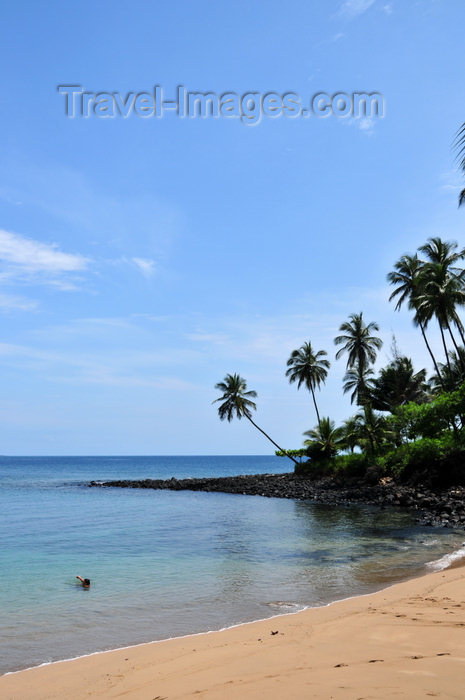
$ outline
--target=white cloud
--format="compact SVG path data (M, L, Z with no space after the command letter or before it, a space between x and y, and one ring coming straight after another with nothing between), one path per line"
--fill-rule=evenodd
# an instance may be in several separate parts
M389 4L384 5L382 9L388 15L392 14L393 8L392 4L391 3L387 3Z
M22 311L31 311L36 309L38 305L37 301L18 296L0 294L0 309L4 311L11 311L15 310Z
M155 262L154 260L136 257L132 257L132 261L138 268L144 276L148 277L152 277L155 273Z
M47 244L27 238L17 234L0 229L0 260L31 272L46 272L59 273L80 271L86 268L89 261L81 255L62 253L55 244Z
M347 17L355 17L362 14L370 8L374 4L375 0L344 0L344 1L339 11L339 14Z

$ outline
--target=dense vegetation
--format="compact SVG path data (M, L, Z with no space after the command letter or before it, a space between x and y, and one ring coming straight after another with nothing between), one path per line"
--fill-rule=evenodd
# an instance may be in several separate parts
M304 433L305 439L302 449L282 450L252 419L256 392L247 390L246 381L239 374L228 375L216 387L222 394L218 411L221 419L246 418L278 448L276 454L290 458L294 463L296 472L312 477L331 475L344 478L359 477L375 481L387 476L405 480L428 482L435 485L465 482L465 334L459 311L465 304L465 249L458 249L458 243L433 236L413 254L405 254L395 264L386 277L393 289L390 299L399 311L404 304L410 311L431 359L434 372L428 379L426 368L416 371L410 358L400 353L394 339L391 361L375 375L374 366L383 341L378 337L379 327L375 321L366 323L362 312L352 314L340 327L334 342L337 347L336 360L346 358L346 368L342 388L359 410L338 427L329 417L320 416L316 395L326 380L330 367L327 350L314 348L309 340L299 348L293 350L287 362L286 377L299 388L304 385L311 394L317 421L315 426ZM458 131L455 144L461 168L465 174L465 122ZM434 354L429 341L431 330L439 333L442 349L440 358ZM465 189L459 194L459 206L465 205Z
M413 312L413 323L418 329L429 353L435 371L428 379L426 369L415 370L411 359L401 354L394 340L391 361L375 375L373 367L382 344L377 323L365 321L362 312L352 314L340 327L334 342L337 347L336 360L346 359L346 368L342 388L359 410L338 427L328 416L320 416L315 393L324 386L330 367L327 350L314 348L309 340L289 355L286 374L290 382L307 388L311 395L317 421L315 426L304 433L305 440L301 449L285 451L251 419L256 392L248 390L245 380L237 374L229 375L215 387L221 391L219 414L221 419L246 418L278 448L276 453L293 459L296 472L315 478L332 475L342 478L362 477L372 482L386 476L435 484L465 483L465 336L458 310L465 305L465 250L459 250L457 243L431 237L414 255L402 255L387 277L393 289L390 299L398 310L405 304ZM429 336L435 325L440 337L444 355L436 357L429 342Z

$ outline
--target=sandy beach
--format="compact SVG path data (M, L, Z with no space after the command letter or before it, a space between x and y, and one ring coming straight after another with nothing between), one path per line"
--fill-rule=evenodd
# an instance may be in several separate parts
M465 673L465 568L461 566L421 577L373 594L334 603L328 606L243 625L222 631L136 646L36 668L0 677L0 696L6 700L40 700L126 697L144 700L173 700L177 698L205 698L212 700L231 698L331 698L345 700L367 698L463 698Z

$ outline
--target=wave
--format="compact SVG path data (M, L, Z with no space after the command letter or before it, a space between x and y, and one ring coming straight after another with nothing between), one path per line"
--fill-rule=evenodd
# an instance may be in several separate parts
M430 569L436 571L440 571L454 566L461 565L465 562L465 541L460 548L450 553L443 556L437 560L427 562L426 566Z

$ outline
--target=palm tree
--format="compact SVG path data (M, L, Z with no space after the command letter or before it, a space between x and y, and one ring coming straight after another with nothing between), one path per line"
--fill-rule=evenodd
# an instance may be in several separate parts
M455 325L465 345L465 341L462 324L455 308L465 304L465 294L462 281L457 277L450 274L444 264L436 263L429 263L424 266L424 271L422 275L424 278L422 294L420 295L419 308L424 310L429 314L434 314L439 324L447 363L449 365L448 353L444 336L444 330L447 329L455 349L458 353L458 346L452 331L451 322Z
M362 412L356 415L357 432L359 439L359 443L362 447L366 447L369 454L373 456L375 452L379 450L387 434L386 423L386 419L375 413L370 405L366 404Z
M372 334L376 331L380 331L377 322L364 323L362 312L349 315L349 321L342 323L339 329L345 334L335 337L334 344L343 346L336 352L336 359L340 358L343 353L348 353L347 369L355 372L357 397L358 403L366 402L369 396L367 382L369 374L369 366L375 362L377 352L382 346L382 339ZM345 377L345 391L351 390L354 377L348 372Z
M430 318L434 315L438 322L447 365L450 373L450 366L448 350L444 335L444 330L448 331L457 353L458 347L451 328L451 322L458 330L463 344L465 344L465 337L462 323L457 312L457 307L465 305L464 277L465 271L456 265L465 257L465 250L457 250L458 246L455 241L444 241L438 237L428 238L428 242L418 249L426 255L427 261L423 264L420 276L420 288L418 296L418 306L420 313L424 313ZM436 375L441 376L436 366Z
M277 449L285 454L298 466L298 461L282 448L261 428L252 420L252 410L256 410L256 405L251 399L256 397L257 393L252 390L248 391L246 381L238 374L227 374L222 382L216 384L214 388L224 393L212 403L222 402L218 409L220 420L227 419L229 423L236 416L239 420L245 416Z
M430 237L424 245L419 247L419 251L425 254L430 263L444 265L449 274L453 276L463 277L463 269L456 267L456 263L464 259L465 254L464 250L456 252L458 245L456 241L444 241L439 237Z
M355 400L358 405L362 406L370 399L374 373L371 368L367 368L361 372L358 367L355 369L348 369L345 374L343 380L343 392L347 393L352 390L351 399L351 405Z
M463 367L465 364L465 348L460 346L457 352L451 351L449 354L450 362L449 360L450 371L447 365L439 363L440 371L440 375L436 374L431 377L429 381L430 390L435 394L439 394L441 390L452 391L457 390L465 380L465 374Z
M344 434L342 428L335 428L335 422L328 417L323 417L314 429L303 433L310 438L304 441L304 446L316 448L319 456L326 460L336 455L342 445Z
M348 352L347 369L357 366L362 370L367 369L369 365L374 363L376 359L376 351L380 349L383 343L380 338L371 334L376 331L380 331L377 322L372 322L366 325L363 320L363 311L358 314L350 314L349 321L341 324L339 330L344 332L344 335L337 336L334 340L335 345L343 345L335 355L338 360L343 353Z
M297 386L298 390L303 383L311 393L317 417L318 423L320 423L320 418L315 396L315 389L320 387L320 384L326 380L330 363L326 358L327 352L323 350L315 352L310 342L306 342L299 349L292 352L287 362L288 369L286 373L290 383L298 382Z
M398 285L389 297L389 301L393 300L397 297L395 309L399 311L404 301L407 301L410 309L415 311L413 322L415 326L419 326L425 343L434 365L436 372L440 377L437 363L426 336L426 328L431 317L426 313L426 309L420 310L419 293L420 293L422 264L417 254L413 255L403 255L394 265L394 270L388 273L387 279L391 285Z
M351 453L353 453L355 448L359 442L358 427L357 420L356 416L352 416L344 421L342 425L343 438L342 443L344 447L350 449Z

